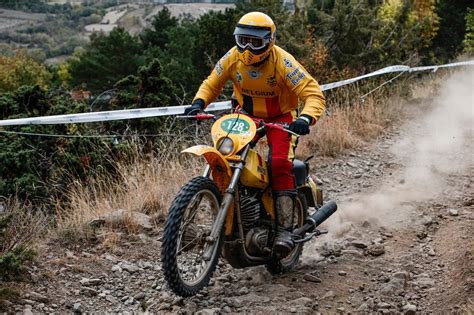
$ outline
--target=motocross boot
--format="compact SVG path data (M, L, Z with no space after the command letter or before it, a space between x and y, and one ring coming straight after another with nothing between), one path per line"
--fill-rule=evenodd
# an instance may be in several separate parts
M275 191L275 204L277 219L277 230L273 246L273 253L280 259L284 258L290 254L296 244L293 241L291 232L293 227L294 214L295 206L296 192L291 190L287 191Z

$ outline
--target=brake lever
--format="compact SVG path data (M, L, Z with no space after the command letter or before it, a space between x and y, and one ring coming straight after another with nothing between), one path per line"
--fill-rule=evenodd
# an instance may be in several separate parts
M283 130L291 134L292 135L296 136L297 138L301 136L300 135L286 128L283 128Z

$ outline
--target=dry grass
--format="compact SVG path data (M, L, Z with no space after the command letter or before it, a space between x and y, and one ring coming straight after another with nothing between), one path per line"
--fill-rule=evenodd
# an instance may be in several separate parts
M1 240L0 245L0 255L9 251L11 251L20 246L30 247L32 245L36 242L46 230L47 226L47 221L46 216L41 209L32 209L32 207L24 203L20 202L18 198L14 197L6 200L4 204L4 208L2 212L0 212L0 219L6 220L7 224L5 228L0 231Z
M145 213L157 220L163 219L167 212L169 205L179 189L186 181L202 172L203 164L199 159L174 160L164 159L146 159L137 154L137 158L131 163L116 165L116 175L112 176L100 176L92 180L88 186L79 181L73 181L66 193L69 205L66 209L58 207L56 211L57 232L60 238L67 243L72 241L91 237L93 232L89 224L92 220L101 218L119 209ZM130 234L137 233L139 229L132 216L124 215L121 228ZM117 241L115 237L106 238L107 246L112 246ZM108 225L110 231L116 230L117 226Z
M334 157L342 153L347 150L356 148L381 134L386 127L396 118L399 112L401 102L400 99L390 99L386 96L380 95L370 95L361 100L359 90L353 88L348 88L349 92L345 91L334 95L328 98L328 106L331 114L324 116L312 129L310 135L301 138L298 146L297 155L301 158L314 154Z

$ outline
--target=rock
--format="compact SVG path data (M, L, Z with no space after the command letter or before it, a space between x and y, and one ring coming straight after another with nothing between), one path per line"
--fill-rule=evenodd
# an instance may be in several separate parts
M458 210L454 209L449 209L448 212L449 215L452 216L458 216L459 214Z
M82 287L80 292L84 295L89 296L89 297L98 295L99 293L98 291L92 288L86 287Z
M72 309L74 313L81 313L83 312L83 308L81 304L82 303L74 303Z
M407 315L412 315L416 314L417 307L415 305L409 304L405 304L402 309L404 314Z
M115 272L120 272L118 273L122 272L122 266L121 268L120 264L116 264L118 265L114 265L111 270Z
M420 286L422 288L430 288L434 286L435 284L434 280L430 278L420 278L415 281L414 284Z
M363 249L367 248L369 244L366 242L365 241L356 239L357 240L353 240L351 243L352 246Z
M341 244L335 243L331 243L325 242L320 249L320 252L321 256L325 257L334 256L340 256L342 253L342 248Z
M102 257L107 260L113 262L111 263L115 263L119 261L120 260L116 257L112 255L108 254L104 254Z
M107 215L93 220L88 224L93 227L99 227L107 223L113 226L119 226L123 227L126 223L127 220L131 220L138 228L142 230L149 231L153 229L151 217L143 213L134 211L130 211L125 209L120 209L107 214Z
M397 272L392 275L388 283L383 284L380 290L381 294L388 295L386 296L391 296L399 294L405 291L409 277L408 273L403 271L401 272Z
M433 224L434 222L432 217L425 215L422 220L424 225L427 226L429 226Z
M261 285L266 284L270 282L272 277L271 276L266 270L258 268L254 268L256 269L251 269L247 274L247 278L251 278L251 284L256 285Z
M135 296L134 294L134 299L138 300L142 300L145 296L145 293L144 292L141 292L137 293Z
M369 309L369 307L367 303L364 303L362 304L358 307L357 312L361 312L363 313L368 311Z
M350 255L360 258L364 257L363 256L363 255L360 251L356 250L342 250L342 254L346 254Z
M210 309L204 309L200 310L194 314L198 315L210 315L219 314L220 309L218 308L214 308Z
M336 311L340 313L344 313L345 312L345 308L343 307L338 307L340 308L336 308Z
M436 254L433 248L432 248L428 251L428 255L434 257L432 256L436 256Z
M377 238L373 240L372 243L375 244L379 244L383 243L383 239L381 238Z
M381 302L377 305L378 309L389 309L393 306L391 304L383 302Z
M313 301L311 298L306 297L302 297L300 298L299 298L290 302L291 305L293 305L301 307L309 307L312 305Z
M32 311L32 307L29 305L25 306L25 307L23 311L23 315L33 315L34 313Z
M171 305L168 303L162 303L158 308L158 310L167 310L171 309Z
M348 274L346 273L348 272L342 270L338 271L338 275L342 276L346 276Z
M357 168L358 166L358 165L350 161L346 163L347 165L353 168Z
M380 244L371 244L373 245L369 245L367 249L368 254L372 255L373 256L379 256L385 253L385 249L384 245Z
M325 299L332 298L336 295L335 294L333 291L327 291L329 292L325 292L327 293L323 295L321 299Z
M249 293L249 289L246 287L241 287L243 288L239 289L238 293L241 295L245 295Z
M81 285L86 286L93 286L100 285L102 282L102 280L97 278L93 279L83 278L80 281Z
M118 301L114 296L110 295L106 295L105 298L107 301L113 304L116 304Z
M124 270L129 272L130 273L134 273L140 270L140 268L135 265L126 263L122 263L121 268Z
M318 277L309 273L303 276L303 279L310 282L320 283L321 281L322 280Z
M36 301L42 302L44 303L48 303L49 299L49 298L44 295L41 294L36 292L31 292L30 294L30 298Z
M362 174L358 173L356 173L356 175L355 173L353 177L356 179L358 179L362 177Z

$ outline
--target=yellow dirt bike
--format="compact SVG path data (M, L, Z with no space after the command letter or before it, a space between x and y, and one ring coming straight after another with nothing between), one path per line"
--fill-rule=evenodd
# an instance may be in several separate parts
M283 125L259 121L240 113L235 113L222 116L213 123L211 132L214 146L199 145L188 148L182 152L204 157L208 161L203 175L192 179L180 190L170 207L164 230L161 255L163 272L169 287L179 296L192 296L208 284L221 254L233 268L239 268L264 264L271 274L287 272L297 265L304 243L316 236L327 232L315 229L338 209L336 203L331 201L323 205L322 193L309 175L309 158L305 161L294 160L293 166L297 191L296 205L293 220L295 224L292 234L296 246L287 257L280 259L271 250L277 227L274 201L269 180L269 164L253 149L269 128L277 128L290 132ZM213 114L198 114L195 119L201 120L214 118ZM315 210L313 214L307 215L310 207Z

